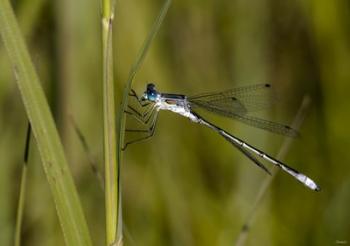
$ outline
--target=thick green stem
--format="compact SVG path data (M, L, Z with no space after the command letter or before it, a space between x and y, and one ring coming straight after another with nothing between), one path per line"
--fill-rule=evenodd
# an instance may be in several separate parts
M104 142L104 151L105 173L105 197L106 219L106 245L113 245L121 239L117 238L118 213L119 191L119 168L117 164L116 127L115 98L114 91L113 58L112 35L113 7L112 9L113 3L109 0L102 0L102 36L103 58L103 94Z

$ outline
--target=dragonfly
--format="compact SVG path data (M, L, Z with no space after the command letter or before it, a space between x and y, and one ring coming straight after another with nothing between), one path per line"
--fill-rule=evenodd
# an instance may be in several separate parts
M302 173L237 137L205 119L198 113L198 109L203 109L212 113L237 120L251 126L279 134L291 137L298 137L298 132L289 126L259 118L248 114L268 106L267 100L263 99L264 92L271 91L271 84L262 84L250 85L219 92L211 93L206 93L192 96L188 96L180 94L162 93L156 90L156 86L152 83L148 83L145 91L141 97L132 89L128 95L135 98L142 110L137 110L129 104L124 113L130 115L138 121L142 123L148 129L125 129L129 132L144 132L146 135L125 143L123 150L130 144L150 138L154 135L159 111L164 110L170 111L185 117L189 119L190 121L207 127L219 134L230 143L255 164L269 174L270 172L260 160L260 158L276 166L293 177L312 190L319 191L320 187L310 178Z

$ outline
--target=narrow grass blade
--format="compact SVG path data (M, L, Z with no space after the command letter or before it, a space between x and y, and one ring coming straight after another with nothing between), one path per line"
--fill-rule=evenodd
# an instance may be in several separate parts
M130 70L129 74L123 94L122 102L121 106L119 110L117 122L118 140L117 144L118 150L118 158L117 160L119 169L118 174L120 174L120 170L122 159L122 152L121 150L123 146L124 139L125 121L125 117L124 112L128 103L128 95L130 91L132 82L136 74L140 68L148 51L150 46L159 30L162 23L166 15L171 3L171 0L166 0L163 5L160 11L158 16L155 21L138 54ZM120 223L122 222L121 203L119 205L119 215L120 219L117 221ZM120 228L117 233L121 238L122 231ZM120 188L120 177L118 176L119 190ZM122 224L117 227L121 228ZM120 192L118 196L121 196Z
M6 49L15 72L17 84L20 90L22 98L33 132L40 154L42 162L55 203L59 219L65 240L67 245L92 245L91 240L76 189L66 160L61 142L43 90L36 72L30 58L29 53L19 29L13 10L8 0L0 0L0 32Z
M23 214L24 206L25 202L25 198L27 182L27 168L29 153L31 134L31 127L29 122L28 124L27 133L26 137L24 153L24 163L23 161L21 180L19 198L18 205L16 222L15 235L15 246L20 246L21 244L21 233Z
M119 135L118 142L118 162L122 161L121 160L121 151L124 138L125 119L124 112L128 103L128 95L130 91L133 80L137 72L140 68L146 55L148 50L158 31L162 23L171 4L171 0L166 0L163 5L156 20L155 21L136 58L130 70L128 78L126 84L126 86L123 93L122 104L119 111L118 118L118 131Z
M246 220L241 229L235 244L237 246L241 246L245 245L251 227L253 223L259 206L266 195L268 189L279 170L279 168L274 167L271 171L271 175L266 177L261 186L257 194L255 201L249 214ZM308 96L304 96L302 103L296 116L295 117L293 122L291 126L294 129L299 130L300 127L305 117L311 101ZM282 159L287 153L293 140L292 138L285 138L285 139L281 147L279 152L276 157L278 159Z

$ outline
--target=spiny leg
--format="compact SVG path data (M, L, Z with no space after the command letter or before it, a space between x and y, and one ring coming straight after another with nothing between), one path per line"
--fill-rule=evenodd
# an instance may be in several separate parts
M128 108L132 111L125 110L125 113L131 116L139 122L143 124L143 125L147 125L149 121L152 116L153 112L155 111L155 107L154 105L147 110L144 114L140 114L139 112L129 105Z
M145 110L143 111L145 112L140 113L140 112L130 105L128 105L128 110L126 110L126 111L130 110L141 119L143 119L152 112L155 106L154 103L153 105ZM131 113L129 112L131 111L127 112L125 113Z
M124 112L136 118L136 120L141 121L146 121L144 120L145 118L150 113L151 113L154 107L154 103L152 103L148 101L141 100L140 98L132 88L130 92L129 91L129 96L132 97L136 98L139 107L137 108L132 107L130 104L127 107L127 108ZM152 105L152 106L147 108L148 105Z
M129 96L134 97L135 97L141 107L144 107L150 104L150 102L141 100L141 99L133 89L131 89L129 95Z
M158 110L153 110L153 112L150 117L152 120L150 126L147 130L145 129L127 129L124 131L131 132L139 132L148 133L148 135L141 137L125 143L124 147L122 148L123 152L127 147L129 145L133 143L134 143L145 140L152 137L154 134L157 121L158 114ZM149 123L145 123L146 126Z

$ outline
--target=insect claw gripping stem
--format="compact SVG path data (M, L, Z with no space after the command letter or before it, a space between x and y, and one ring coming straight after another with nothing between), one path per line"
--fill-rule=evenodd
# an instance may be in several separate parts
M146 126L148 126L150 122L152 122L151 123L147 130L133 129L127 129L124 131L129 132L139 132L148 133L148 135L144 136L141 137L125 143L126 144L122 147L122 151L125 151L128 145L137 142L145 140L153 136L155 131L156 121L157 123L158 110L156 110L156 107L153 107L148 110L143 114L142 115L130 106L128 106L130 110L131 108L133 112L125 111L125 113L129 114L142 124Z

